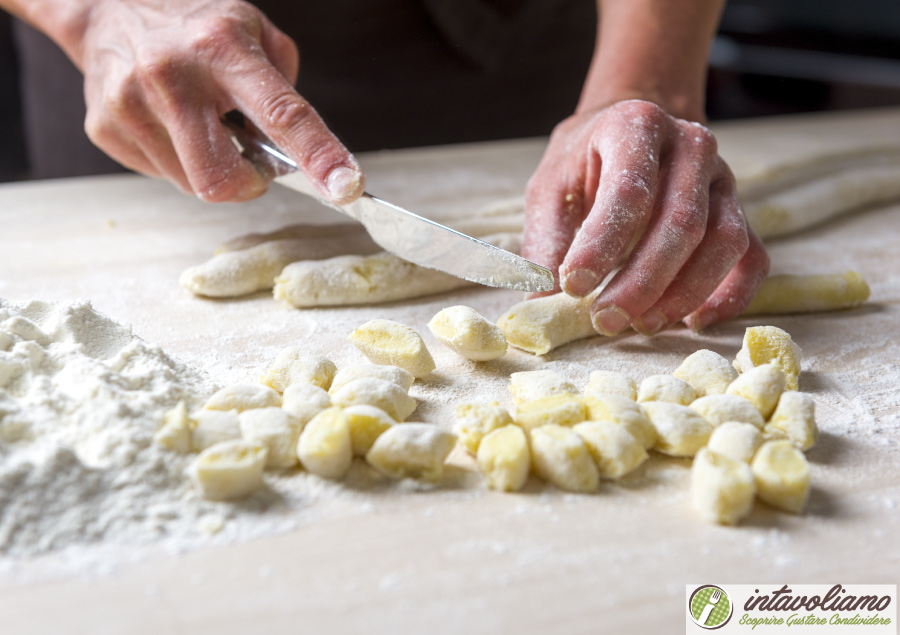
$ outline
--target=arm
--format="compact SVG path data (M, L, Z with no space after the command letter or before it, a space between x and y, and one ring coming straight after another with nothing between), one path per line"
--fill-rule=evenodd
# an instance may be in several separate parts
M547 150L526 191L525 255L559 272L561 290L578 297L589 295L620 263L622 267L590 307L595 329L610 336L630 326L650 335L683 319L695 329L738 315L749 302L768 270L768 259L760 241L748 228L737 200L733 175L718 155L714 137L702 125L707 51L721 10L722 0L598 0L600 15L597 47L576 113L556 127Z
M244 200L264 192L268 183L236 151L219 120L227 111L238 109L294 159L324 197L336 203L350 202L363 191L364 178L356 160L332 134L312 107L292 89L300 65L296 45L253 6L241 0L0 0L0 6L50 36L85 75L86 133L95 144L125 166L150 175L168 178L184 190L208 201Z

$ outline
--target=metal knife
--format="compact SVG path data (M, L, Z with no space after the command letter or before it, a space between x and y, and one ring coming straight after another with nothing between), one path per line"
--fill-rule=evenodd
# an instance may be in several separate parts
M347 205L335 205L323 200L299 169L295 162L277 149L272 142L259 133L241 125L230 117L222 120L243 155L265 174L281 184L311 197L323 204L347 215L361 223L375 242L386 250L410 262L480 284L531 292L550 291L554 286L554 277L550 270L512 253L415 214L366 192L357 200Z

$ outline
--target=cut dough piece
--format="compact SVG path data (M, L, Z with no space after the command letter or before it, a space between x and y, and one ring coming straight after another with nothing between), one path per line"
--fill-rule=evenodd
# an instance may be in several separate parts
M573 429L584 441L593 457L601 477L609 479L617 479L634 470L647 460L648 455L643 445L622 426L610 421L589 421L575 425Z
M329 389L336 372L336 365L330 360L322 356L307 354L303 348L298 346L293 346L286 348L279 352L266 374L260 379L261 383L279 392L284 392L288 386L299 383L311 384L325 390Z
M355 456L365 456L379 436L396 423L388 414L379 408L369 405L356 405L344 408L344 414L349 425L352 449Z
M583 298L577 298L561 293L521 302L515 305L499 318L498 324L510 345L535 354L543 355L558 347L576 340L597 336L590 317L590 308L599 290ZM856 306L868 298L868 287L859 275L852 272L845 276L844 288L850 286L850 277L859 281L851 286L858 291L853 293L836 292L833 285L840 276L777 276L764 280L755 297L762 297L759 304L754 300L744 314L779 313L800 313L836 310Z
M692 457L706 444L713 430L713 426L695 411L688 407L678 404L666 402L647 402L642 405L657 432L658 437L654 449L667 455L679 457Z
M415 378L407 370L394 366L365 363L357 363L345 367L339 370L335 376L329 392L334 393L352 380L363 378L376 378L391 382L408 392Z
M802 512L808 499L810 486L810 472L809 465L804 455L788 440L777 440L764 443L757 452L751 463L751 469L755 478L760 499L776 508L796 514Z
M749 463L757 450L763 442L763 437L758 427L753 424L734 421L723 422L715 428L710 436L707 447L719 454L738 461Z
M304 425L320 412L332 406L331 397L324 389L312 384L298 383L288 386L283 395L282 408L298 419L300 426Z
M726 358L710 350L702 349L688 356L677 369L673 372L673 376L687 382L695 391L698 397L725 393L727 388L738 376L738 372Z
M274 297L298 308L307 308L319 306L339 306L361 304L375 304L420 297L473 285L474 283L434 270L420 267L387 252L382 252L369 256L342 256L325 260L295 262L285 267L275 281ZM519 234L499 234L482 237L484 241L515 253L519 252L520 240Z
M772 326L747 327L744 335L742 347L738 353L733 364L736 369L741 372L746 372L757 366L772 363L779 367L785 375L787 390L798 390L799 385L798 380L801 370L801 350L786 331Z
M349 339L369 360L377 364L397 366L407 371L417 378L423 377L435 369L433 358L418 333L408 326L393 321L382 319L375 319L361 325L350 334Z
M700 398L691 403L690 407L696 411L713 426L718 426L729 421L749 423L761 429L765 425L765 421L757 407L746 398L733 394L711 395Z
M242 436L245 440L262 443L267 449L266 467L276 469L291 468L297 464L297 443L303 427L298 419L283 409L274 407L250 410L240 413L239 423Z
M373 378L361 378L348 383L331 396L332 403L345 408L356 405L369 405L374 406L384 411L397 421L404 421L416 408L417 402L397 385L384 380Z
M546 481L563 490L581 493L593 493L599 489L599 473L587 445L577 433L570 428L554 425L545 425L532 430L531 435L532 460L536 473Z
M263 485L262 475L266 461L267 450L263 444L238 439L217 444L204 450L191 464L188 471L191 478L203 498L214 501L233 500L244 498L252 494Z
M351 467L353 455L350 428L342 408L332 407L318 414L305 426L296 447L296 453L300 462L307 471L325 478L341 479Z
M249 383L242 383L226 387L213 394L204 405L204 409L224 411L234 410L238 412L257 408L278 407L282 406L282 397L278 392L266 386Z
M643 445L646 450L653 447L657 440L657 432L643 408L632 400L617 395L607 394L601 394L584 397L588 421L611 421L622 426Z
M510 377L510 384L509 388L515 403L519 405L529 401L560 394L575 394L579 392L574 385L556 372L549 370L539 370L537 371L524 371L512 373Z
M764 419L768 419L773 412L782 393L785 389L786 383L784 375L779 367L771 363L753 368L741 374L727 389L727 394L740 396L748 400L757 408Z
M484 437L477 451L477 462L480 472L485 476L487 485L491 489L512 492L520 490L527 480L531 464L530 450L525 432L515 425L508 425L492 431Z
M442 478L444 462L456 443L455 435L431 424L417 423L410 423L391 427L380 436L366 455L367 462L379 472L388 477L397 479L410 478L430 482L437 482Z
M821 312L856 307L868 300L871 292L868 284L860 274L854 271L850 271L844 274L798 276L790 275L779 275L768 278L761 286L753 300L742 315L752 315Z
M687 405L694 401L697 397L696 391L686 382L671 375L659 374L649 376L641 382L638 392L638 402L644 402L659 401Z
M474 361L487 361L502 357L507 352L507 341L499 328L468 306L456 305L442 310L435 315L427 325L434 336L446 346L461 356Z
M792 391L785 391L781 395L772 417L765 428L766 432L773 433L783 433L799 450L806 451L813 447L818 439L818 429L815 419L815 402L811 395Z
M470 454L475 455L484 436L497 429L504 427L513 423L513 419L508 411L495 400L487 404L474 403L457 405L455 412L457 420L454 429L459 442Z
M314 261L351 253L366 255L378 252L381 248L376 245L360 225L339 225L340 231L330 231L331 235L316 235L323 233L311 225L296 226L302 233L283 232L257 236L259 241L254 243L254 235L235 240L220 247L215 256L203 264L185 270L180 277L180 284L194 294L209 297L236 297L273 288L275 279L288 264L302 260Z
M153 436L155 444L178 453L188 453L191 449L191 436L193 424L188 416L185 402L180 400L176 407L164 413L162 425Z
M190 418L193 424L191 435L191 450L196 451L202 451L222 442L241 438L241 433L238 413L234 410L226 411L201 409L191 414Z
M517 407L515 417L515 423L527 432L544 425L571 426L586 420L586 408L582 398L578 395L564 393L526 402Z
M633 379L622 373L610 371L597 370L590 373L589 381L584 391L584 396L591 396L609 394L618 395L634 401L637 399L637 387Z
M691 472L691 484L693 505L706 520L723 525L733 525L749 514L752 509L756 493L756 486L753 474L747 464L703 447L697 454L693 462Z

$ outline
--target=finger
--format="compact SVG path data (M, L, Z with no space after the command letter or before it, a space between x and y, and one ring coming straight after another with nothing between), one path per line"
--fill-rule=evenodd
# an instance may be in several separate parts
M702 241L706 230L709 206L709 176L717 159L714 137L703 128L691 126L687 134L679 134L671 139L671 147L659 194L658 210L628 260L595 301L592 307L592 322L599 333L613 336L627 328L634 318L641 315L658 301Z
M243 158L233 144L215 112L207 109L203 112L200 105L189 106L180 115L168 122L170 136L173 141L174 149L193 190L199 198L207 202L242 201L257 197L266 191L269 182L251 164Z
M555 285L553 291L530 294L532 298L560 292L558 272L575 235L585 216L584 186L567 174L562 162L555 157L546 157L529 181L525 195L525 224L523 236L523 257L546 267L554 273Z
M595 143L594 150L603 162L595 202L583 225L576 235L560 269L561 286L567 293L582 297L592 292L622 259L652 210L658 179L660 150L664 133L669 124L664 113L657 107L649 103L636 102L627 104L627 123L614 135L606 135Z
M357 199L364 189L364 177L357 161L330 131L313 107L299 95L275 67L262 57L253 56L246 59L242 67L228 74L223 86L233 97L238 108L288 155L297 162L298 166L322 196L336 204L344 204Z
M749 230L749 245L746 253L709 298L698 310L684 318L684 322L693 330L698 332L709 325L740 315L750 303L769 272L770 260L762 242L754 232Z
M710 187L709 215L705 237L659 300L649 309L632 321L632 326L638 331L646 335L651 335L664 329L700 307L712 294L747 251L749 244L747 225L736 196L734 179L722 160L721 175Z
M296 85L299 70L299 53L296 45L293 40L276 27L267 19L263 17L262 22L261 44L267 56L274 66L291 85Z

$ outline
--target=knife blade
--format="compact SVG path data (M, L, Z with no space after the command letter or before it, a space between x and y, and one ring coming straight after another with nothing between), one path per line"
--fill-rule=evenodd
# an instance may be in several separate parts
M457 277L487 286L513 289L528 292L550 291L554 286L554 277L550 270L515 254L447 227L365 192L355 201L346 205L335 205L323 199L298 168L295 162L261 134L240 125L229 118L223 121L236 145L243 155L265 174L280 184L311 197L320 203L353 218L362 224L376 243L386 250L414 264L444 272Z

